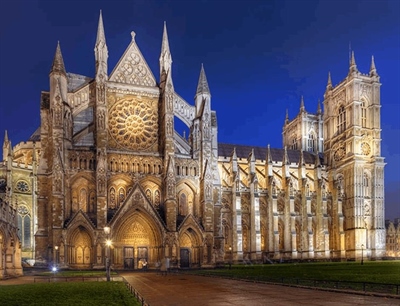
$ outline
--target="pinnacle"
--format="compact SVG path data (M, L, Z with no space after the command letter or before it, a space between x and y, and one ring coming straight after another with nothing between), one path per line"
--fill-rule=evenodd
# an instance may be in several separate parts
M61 73L66 75L66 72L62 55L59 41L58 41L55 55L53 60L52 67L50 72L56 72Z
M172 62L172 57L170 51L168 36L166 24L165 20L164 23L163 34L162 41L161 52L159 60L160 62L160 76L163 70L168 71L170 71Z
M301 98L300 107L300 112L305 112L304 98L302 94Z
M317 114L321 114L322 111L321 106L320 100L318 100L317 113Z
M104 42L104 45L106 42L104 28L102 16L102 11L100 10L99 20L98 24L98 28L96 41L96 45L97 45L101 42Z
M351 56L349 71L349 73L357 72L358 71L357 69L354 53L354 51L352 51Z
M372 56L371 61L370 72L370 76L376 76L378 75L377 72L374 60L374 56Z
M288 109L286 109L285 123L287 124L289 122L289 118Z
M9 131L5 130L4 143L8 142L8 132Z
M162 55L166 53L170 53L169 43L167 29L166 25L166 21L164 21L163 35L162 42L161 53Z
M328 78L327 85L327 89L331 89L332 87L331 73L329 71L328 73Z
M202 63L197 89L196 94L196 95L203 94L210 94L210 92L204 68Z
M288 164L286 165L290 164L290 163L287 152L287 146L285 146L284 149L284 151L283 164Z

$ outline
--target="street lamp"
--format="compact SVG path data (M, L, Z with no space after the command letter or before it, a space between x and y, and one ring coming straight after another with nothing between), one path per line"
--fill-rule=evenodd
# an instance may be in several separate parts
M362 244L361 247L361 254L362 256L361 261L361 265L363 265L363 252L364 244Z
M56 267L58 263L58 253L57 255L58 251L58 247L59 248L57 245L53 248L55 248L55 260L54 260Z
M56 276L57 268L57 256L58 246L54 246L53 259L53 265L52 270L54 278Z
M106 236L106 247L107 245L106 253L106 279L109 283L110 279L110 268L111 264L110 259L110 252L111 240L109 239L109 235L111 230L109 226L105 226L104 228L104 232Z
M229 246L229 254L230 252L229 257L230 255L229 262L229 269L231 269L232 261L232 248L233 247Z

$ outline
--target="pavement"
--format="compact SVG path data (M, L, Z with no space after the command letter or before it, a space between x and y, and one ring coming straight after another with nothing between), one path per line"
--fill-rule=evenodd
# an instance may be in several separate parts
M199 306L231 306L238 305L243 306L274 305L278 306L283 305L287 306L296 305L320 305L329 306L338 305L342 306L359 305L369 306L376 305L382 306L391 305L400 305L400 298L369 296L371 295L345 293L268 284L220 278L200 276L186 273L172 273L164 276L151 271L146 272L120 272L120 276L124 277L130 284L144 299L147 305L154 306L178 306L182 305ZM35 275L28 275L0 281L0 285L16 285L34 282Z

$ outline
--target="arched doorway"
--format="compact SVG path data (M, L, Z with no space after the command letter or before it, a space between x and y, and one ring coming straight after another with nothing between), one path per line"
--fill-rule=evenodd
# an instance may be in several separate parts
M68 254L70 266L76 268L90 268L92 264L92 239L89 233L84 226L79 226L72 232L69 245Z
M179 238L180 252L180 268L188 268L194 266L200 266L200 245L197 233L191 228L189 228L181 234Z
M129 215L115 222L115 226L113 238L113 246L112 261L115 268L130 270L143 268L143 263L146 262L148 267L154 267L161 258L162 247L161 230L147 213L138 209L137 209Z

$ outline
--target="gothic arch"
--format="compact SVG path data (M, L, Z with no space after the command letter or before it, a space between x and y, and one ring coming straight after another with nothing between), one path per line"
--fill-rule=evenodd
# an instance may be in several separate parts
M194 264L200 265L201 257L200 257L202 246L202 241L203 241L201 232L198 230L197 226L192 226L191 222L189 221L187 225L179 231L179 235L180 257L180 261L181 259L180 265L182 266L186 265L188 267ZM189 260L189 262L186 261Z
M96 189L96 183L92 176L84 173L74 177L72 181L70 186L71 198L70 203L67 203L66 212L67 215L73 214L80 210L84 212L89 212L92 206L94 207L94 205L92 197L93 193Z
M113 245L113 254L115 266L122 268L124 265L125 248L130 248L133 250L135 258L139 256L139 253L144 252L150 265L155 265L156 262L160 260L161 252L163 244L163 239L162 239L164 230L163 225L156 219L148 213L145 209L137 207L129 210L118 219L114 220L110 225L111 229Z
M70 230L67 240L68 246L68 252L67 256L70 266L79 267L90 267L93 263L93 240L92 231L87 229L84 225L77 225L76 227Z

